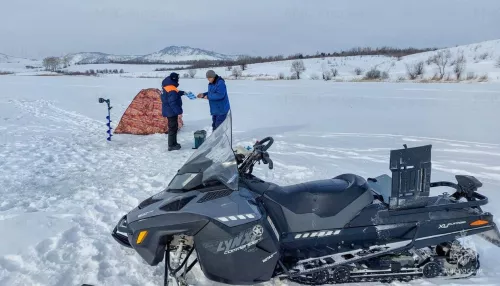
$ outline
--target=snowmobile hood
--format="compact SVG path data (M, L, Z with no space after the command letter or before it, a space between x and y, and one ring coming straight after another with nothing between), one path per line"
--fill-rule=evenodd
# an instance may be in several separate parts
M183 204L187 203L191 199L195 197L199 192L174 193L165 190L147 199L142 202L135 208L127 214L127 222L130 223L141 220L164 214L169 211L177 211ZM169 204L176 204L178 205L174 208Z

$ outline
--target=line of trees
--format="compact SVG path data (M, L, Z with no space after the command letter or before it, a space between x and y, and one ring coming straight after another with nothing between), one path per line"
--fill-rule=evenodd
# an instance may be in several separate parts
M358 47L349 50L330 53L319 52L311 55L305 55L301 53L293 54L286 57L282 55L264 57L260 56L253 57L249 56L241 56L236 59L216 60L199 60L171 62L161 61L146 61L139 59L116 61L111 60L109 63L120 64L137 64L160 65L170 64L183 65L173 68L159 68L155 71L161 71L184 70L210 68L227 67L231 72L236 65L242 71L246 70L249 64L254 64L272 62L287 60L298 60L314 58L335 57L360 56L373 55L400 57L418 53L436 50L436 48L419 49L415 48L398 48L384 47L378 48L362 47ZM67 68L70 64L70 56L63 57L48 57L43 60L43 66L48 71L57 71L60 67ZM77 65L82 63L76 63Z
M183 65L187 67L167 68L160 68L155 71L162 71L195 69L239 66L243 72L249 64L254 64L287 60L295 60L315 58L334 57L361 56L374 55L398 57L402 57L408 55L436 50L438 48L425 48L427 49L407 48L403 49L387 47L376 48L364 47L359 47L345 51L330 53L318 53L311 55L305 55L301 53L290 55L286 57L281 55L265 57L259 56L255 57L247 56L241 56L236 59L218 60L204 60L182 61L171 62L159 61L154 62L137 59L125 61L111 61L111 63L122 64L170 64Z
M42 64L45 69L45 70L54 72L60 68L61 62L60 58L56 57L46 57L48 58L44 58Z

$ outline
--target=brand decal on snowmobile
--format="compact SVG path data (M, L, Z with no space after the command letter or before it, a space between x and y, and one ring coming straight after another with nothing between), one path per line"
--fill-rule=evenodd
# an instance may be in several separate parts
M146 212L138 215L138 218L140 218L145 216L155 211L153 210Z
M264 230L261 225L255 225L252 229L248 229L248 230L231 239L219 242L216 252L220 252L224 251L224 254L230 254L240 250L246 249L256 244L262 240Z
M341 231L342 230L329 231L325 230L323 231L319 231L299 234L295 235L294 239L301 239L318 237L322 237L334 235L338 235Z
M278 241L280 240L279 234L274 224L269 216L268 215L267 219L273 231L276 236Z
M241 220L255 219L255 215L253 214L241 214L243 215L238 215L222 217L219 217L216 219L222 222L234 221Z
M268 261L278 253L276 252L275 252L261 261L264 263L266 263Z
M440 224L438 228L440 229L444 228L448 228L450 226L465 224L467 222L465 221L458 221L460 222L456 222L444 224Z

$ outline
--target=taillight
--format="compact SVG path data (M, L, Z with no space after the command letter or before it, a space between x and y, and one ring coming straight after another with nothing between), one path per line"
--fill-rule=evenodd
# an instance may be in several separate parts
M484 220L477 220L475 221L471 223L470 222L470 226L480 226L484 225L489 224L489 222Z

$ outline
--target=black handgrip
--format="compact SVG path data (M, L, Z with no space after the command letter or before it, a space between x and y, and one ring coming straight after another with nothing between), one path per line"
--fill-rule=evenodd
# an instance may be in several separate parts
M273 162L270 158L268 153L266 151L264 154L263 152L262 160L264 163L265 164L269 164L269 169L273 169Z
M267 158L267 160L269 164L269 169L273 169L273 161L269 158Z
M274 142L274 139L271 137L267 137L265 138L260 141L259 141L258 145L261 145L262 147L262 151L267 151L271 146ZM265 143L268 142L265 146L264 143Z

